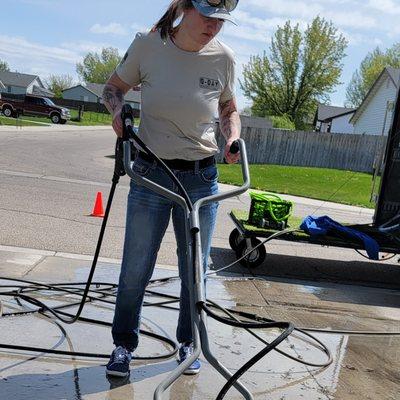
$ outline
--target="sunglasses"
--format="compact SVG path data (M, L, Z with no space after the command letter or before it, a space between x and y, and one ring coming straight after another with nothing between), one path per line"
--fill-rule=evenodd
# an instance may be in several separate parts
M206 0L209 5L213 7L223 7L229 12L233 11L237 6L239 0Z

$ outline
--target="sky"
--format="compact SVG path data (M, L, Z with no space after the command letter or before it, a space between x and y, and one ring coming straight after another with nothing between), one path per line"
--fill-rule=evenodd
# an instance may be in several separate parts
M100 52L103 47L117 47L122 56L137 32L150 28L161 16L168 6L170 0L1 0L0 49L0 59L8 63L12 71L38 75L45 80L50 74L70 74L78 84L79 78L76 72L76 64L90 51ZM346 88L353 74L366 54L377 46L384 50L400 40L400 0L240 0L237 8L234 13L238 26L226 22L219 36L221 40L233 49L236 55L238 82L242 75L243 65L248 63L252 55L262 54L269 49L271 39L278 25L282 27L287 20L298 23L302 30L318 15L332 22L349 41L340 83L330 97L330 104L343 107ZM252 102L245 98L237 81L236 89L239 109L249 106Z

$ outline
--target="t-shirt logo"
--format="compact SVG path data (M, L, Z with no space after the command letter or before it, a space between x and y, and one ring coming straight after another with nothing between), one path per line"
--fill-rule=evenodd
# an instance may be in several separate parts
M200 79L200 86L201 88L215 90L219 88L219 81L214 79L202 77Z

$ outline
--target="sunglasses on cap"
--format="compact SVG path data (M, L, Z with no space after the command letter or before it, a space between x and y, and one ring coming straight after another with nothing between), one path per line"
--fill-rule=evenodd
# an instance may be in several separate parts
M234 10L237 7L238 3L239 0L206 0L206 1L210 6L218 8L221 7L225 8L228 12L230 12Z

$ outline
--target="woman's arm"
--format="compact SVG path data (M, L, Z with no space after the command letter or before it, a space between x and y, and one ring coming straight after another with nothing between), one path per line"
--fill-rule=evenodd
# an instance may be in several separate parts
M229 151L232 142L240 137L241 129L241 123L237 107L235 98L233 98L225 102L219 104L219 110L220 128L222 133L226 140L225 153L224 151L225 158L228 163L234 163L238 161L240 157L240 153L232 154Z
M131 87L119 78L117 74L114 72L107 82L103 91L103 101L106 107L112 116L113 120L112 125L115 132L119 137L122 137L123 131L121 116L121 112L123 104L124 99L124 95L128 92Z

